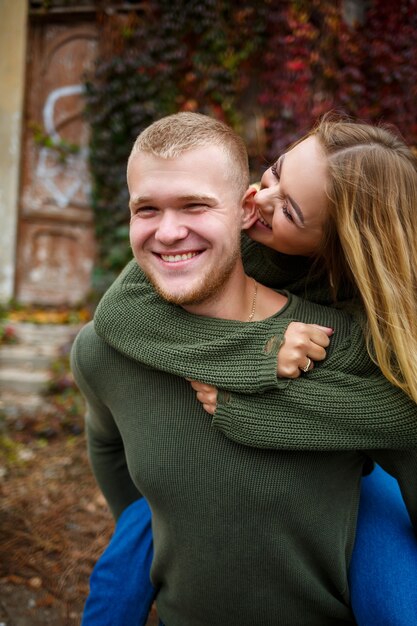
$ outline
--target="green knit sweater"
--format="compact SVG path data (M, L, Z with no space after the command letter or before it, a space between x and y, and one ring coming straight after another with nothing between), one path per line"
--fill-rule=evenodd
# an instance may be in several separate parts
M384 378L368 356L360 325L345 313L330 307L311 307L307 302L298 298L290 298L284 312L261 322L245 323L195 316L162 300L153 290L136 263L132 261L105 295L97 309L95 317L95 331L118 351L135 360L163 371L213 384L227 392L219 394L217 409L211 425L236 442L263 448L334 450L405 447L417 445L417 406ZM292 321L309 321L335 328L326 360L307 375L294 380L278 379L276 375L277 353L287 326ZM309 263L302 257L285 257L244 238L243 247L246 270L261 282L289 289L323 302L329 301L328 288L323 278L305 280Z
M157 604L161 618L167 626L332 626L354 624L349 604L347 573L354 538L361 474L368 455L398 478L413 524L417 529L417 448L405 450L269 450L245 446L229 439L212 426L189 384L183 378L146 367L130 356L125 356L124 327L116 325L111 333L121 349L116 349L97 335L91 322L82 329L73 346L72 365L75 378L88 403L87 429L91 462L99 484L116 517L135 499L144 494L151 506L153 519L154 557L151 573L152 581L158 591ZM324 309L318 305L307 305L291 297L288 306L275 317L286 320L303 313L306 321L316 322L323 319ZM338 322L338 330L333 342L333 354L352 343L353 324L346 314L334 312L331 321ZM293 414L289 420L288 405L277 402L274 409L279 423L298 423ZM327 395L316 397L324 418L330 407ZM340 374L339 398L342 403L348 385ZM308 422L300 407L299 420L301 433ZM257 396L252 396L254 413L259 412Z

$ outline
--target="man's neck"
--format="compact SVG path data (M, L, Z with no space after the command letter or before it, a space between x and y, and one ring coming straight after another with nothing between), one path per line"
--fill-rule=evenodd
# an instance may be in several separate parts
M246 275L242 267L237 269L218 293L210 299L198 304L184 305L183 308L190 313L201 316L246 322L262 320L275 314L284 306L287 300L285 296L257 283L254 279Z

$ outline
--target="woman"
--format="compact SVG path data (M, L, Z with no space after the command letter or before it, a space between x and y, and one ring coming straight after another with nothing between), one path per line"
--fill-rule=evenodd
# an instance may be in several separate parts
M361 306L365 312L364 327L370 352L387 379L416 401L417 397L416 344L417 328L413 313L416 308L416 277L417 249L414 235L416 231L417 177L415 160L409 150L390 133L369 126L324 120L306 139L300 142L274 165L263 177L261 189L255 197L260 218L249 234L257 241L271 246L281 254L269 253L246 243L244 250L248 270L257 280L306 295L321 302L330 300L329 293L338 305L350 306L359 314ZM259 345L254 346L253 360L246 364L234 358L234 350L228 350L228 336L222 337L223 356L230 359L230 375L227 381L216 380L216 371L210 371L210 358L194 363L187 356L187 345L193 343L192 324L183 326L180 351L170 344L165 355L155 355L149 349L153 332L158 331L160 337L164 329L152 327L152 320L141 314L139 297L135 317L123 319L123 307L119 307L114 322L133 325L132 332L140 334L146 354L135 353L137 358L161 369L169 353L169 371L215 384L230 392L220 397L213 424L228 436L243 444L280 449L292 446L321 449L335 446L335 434L317 420L309 424L311 439L301 442L296 426L290 434L275 422L273 411L269 423L262 418L273 407L270 396L266 408L262 405L263 397L253 393L278 387L270 370L251 385L250 376L254 371L253 363L259 360ZM310 147L318 143L325 156L326 167L323 173L328 199L327 206L314 203L321 180L308 180L308 165L311 160ZM110 291L97 311L96 328L105 335L112 301L122 302L119 289L128 274L128 270ZM338 445L366 448L363 431L365 416L352 412L353 420L357 419L358 431L338 432ZM298 354L287 376L296 377L311 367L311 354L308 349L303 362ZM213 388L201 387L198 398L208 406L213 403ZM375 422L366 424L376 438L385 424ZM262 421L258 423L253 411L254 401L261 406ZM276 356L280 344L276 340L269 353ZM161 301L152 301L153 306L170 307ZM304 379L303 393L308 394L308 378ZM174 332L171 325L167 331L167 343ZM253 340L248 329L248 355ZM140 280L135 269L131 284ZM310 376L321 376L319 367ZM144 305L149 314L149 298ZM143 283L137 294L143 296ZM290 261L283 254L294 255ZM217 355L219 346L217 341L214 348ZM248 376L242 376L246 365ZM334 431L342 427L335 423Z
M328 121L324 120L310 133L310 138L317 139L326 156L328 171L327 193L329 199L327 211L312 207L316 210L304 220L288 197L299 188L295 150L281 157L263 176L261 190L256 197L261 219L249 233L252 239L282 253L306 255L319 260L326 269L329 277L333 299L338 300L342 289L349 287L366 314L365 330L369 349L386 378L403 390L417 402L417 319L415 314L417 301L417 265L416 213L417 187L416 158L403 142L386 130L366 125ZM282 188L289 188L288 194L282 193ZM280 182L281 170L285 178Z

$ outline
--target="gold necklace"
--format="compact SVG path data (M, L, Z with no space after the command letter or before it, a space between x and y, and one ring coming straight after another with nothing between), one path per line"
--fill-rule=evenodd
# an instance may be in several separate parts
M252 321L255 314L256 307L257 293L258 286L256 281L257 280L253 279L254 285L254 293L252 303L251 311L247 321L250 322Z

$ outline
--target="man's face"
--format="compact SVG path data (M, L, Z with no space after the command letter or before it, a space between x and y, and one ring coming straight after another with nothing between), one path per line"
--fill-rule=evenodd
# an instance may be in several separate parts
M229 165L227 157L218 146L210 146L187 151L176 158L166 159L146 153L138 153L130 160L127 177L130 196L130 240L135 259L145 272L160 295L170 302L184 306L201 304L210 301L222 292L235 272L240 259L240 237L243 215L242 202L228 178Z

